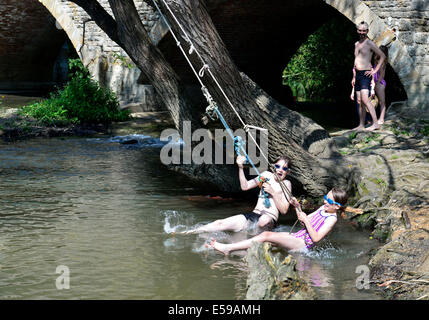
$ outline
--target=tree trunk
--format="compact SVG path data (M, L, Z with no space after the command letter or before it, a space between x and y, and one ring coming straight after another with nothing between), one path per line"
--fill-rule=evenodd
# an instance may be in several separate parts
M285 154L292 160L292 170L291 179L295 188L301 189L313 196L319 196L335 184L346 185L350 172L343 163L334 143L325 130L307 118L281 105L264 92L244 74L240 74L218 34L204 5L198 0L189 0L175 1L169 0L168 3L206 62L246 124L263 127L269 130L269 158L272 162L277 156ZM202 115L198 115L187 97L179 77L163 56L159 49L153 45L142 23L132 0L109 0L116 22L110 21L103 8L94 4L95 0L84 1L76 0L74 2L81 6L108 35L122 47L141 70L164 102L172 117L177 129L181 132L183 121L191 120L194 128L200 127L199 119ZM180 170L190 175L199 175L201 179L213 182L222 189L230 191L236 187L236 175L231 175L231 166L201 165L192 165ZM242 127L215 84L205 73L204 82L233 130ZM177 25L169 18L170 25L176 30L176 34L181 35ZM197 69L201 66L193 53L192 60ZM178 48L177 54L181 54Z
M165 60L159 49L153 45L149 36L140 19L133 0L108 0L115 19L112 18L96 0L73 0L71 1L82 7L105 33L123 49L144 74L152 85L156 93L161 97L173 120L178 130L181 131L181 123L185 121L199 122L193 115L193 108L189 103L183 86L179 77Z
M246 124L263 127L269 130L269 160L273 161L277 156L285 154L292 160L292 171L291 176L300 187L313 196L319 196L334 185L347 185L352 171L343 163L342 158L336 149L335 144L324 129L309 119L281 105L267 94L245 75L241 74L232 60L209 15L202 1L190 0L173 1L167 0L170 7L182 26L220 84L228 97ZM242 127L237 118L221 93L206 71L204 81L217 102L222 113L234 129ZM182 33L170 17L170 21L177 34ZM193 55L197 70L202 66L200 61ZM168 11L164 7L164 12Z

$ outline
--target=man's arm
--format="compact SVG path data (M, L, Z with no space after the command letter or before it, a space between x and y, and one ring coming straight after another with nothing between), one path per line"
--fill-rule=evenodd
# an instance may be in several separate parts
M377 45L372 41L369 42L370 47L374 52L376 54L380 57L379 61L376 67L376 68L371 71L371 76L372 76L379 71L386 58L385 54L381 51Z

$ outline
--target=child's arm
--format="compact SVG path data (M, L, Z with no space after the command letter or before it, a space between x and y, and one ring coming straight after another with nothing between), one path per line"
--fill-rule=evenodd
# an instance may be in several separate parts
M290 199L286 196L285 195L281 189L276 192L269 183L270 182L265 182L262 186L266 192L272 195L274 203L281 214L286 214L289 208L289 203ZM291 192L292 188L290 181L286 180L284 180L284 184L287 189Z
M372 98L375 94L375 84L374 77L373 75L371 82L371 96ZM380 80L379 78L378 80Z
M354 102L355 89L353 85L350 97L352 101L353 100Z
M317 231L312 227L309 219L305 220L308 222L304 222L307 230L313 242L317 242L323 239L332 229L337 221L337 219L334 215L333 217L326 218L326 219L322 227Z
M384 79L385 75L386 68L386 64L384 63L380 69L379 76L377 83L377 85L380 81Z
M236 160L236 162L239 168L239 178L241 189L244 191L254 188L258 186L257 180L256 178L249 180L247 180L243 169L243 165L246 160L246 157L242 156L238 156Z
M312 226L310 220L310 219L312 215L313 214L307 215L302 211L300 206L295 206L298 219L300 221L304 224L313 242L317 242L324 238L331 230L337 221L336 215L331 218L326 218L326 219L322 227L317 232Z

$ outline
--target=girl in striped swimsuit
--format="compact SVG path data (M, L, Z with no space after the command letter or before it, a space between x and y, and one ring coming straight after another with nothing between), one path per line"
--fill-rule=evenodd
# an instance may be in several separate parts
M303 225L304 228L295 233L281 232L264 232L252 238L235 243L227 244L220 243L212 239L209 246L227 255L232 251L239 250L243 250L249 248L254 241L261 242L269 242L277 246L283 247L292 251L301 250L307 248L311 248L314 244L322 239L331 231L337 220L337 211L343 211L348 198L346 192L340 189L334 188L324 197L324 205L314 212L308 215L303 212L299 203L294 197L290 203L295 206L298 218Z

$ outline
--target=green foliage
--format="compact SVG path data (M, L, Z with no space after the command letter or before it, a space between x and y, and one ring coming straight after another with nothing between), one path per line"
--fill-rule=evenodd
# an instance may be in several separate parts
M421 130L420 133L425 136L429 136L429 125L425 125Z
M356 34L355 27L351 22L342 17L333 19L322 26L305 41L291 59L283 73L283 84L289 86L299 101L335 101L340 93L347 97L350 95L351 87L352 70L354 58L353 49Z
M113 53L114 58L114 62L115 62L119 61L121 65L125 66L130 70L134 67L136 66L134 65L133 65L127 57L118 54L119 53L115 53L117 52Z
M368 143L375 140L380 137L380 134L373 134L373 133L369 136L365 137L364 141L363 142L367 144Z
M350 141L354 139L357 135L357 133L358 132L354 131L350 134L349 133L349 137L348 137Z
M83 66L79 59L69 59L70 79L63 89L51 94L49 99L23 107L22 112L24 114L38 119L45 124L65 125L73 123L107 123L113 121L124 121L129 119L129 111L120 111L117 97L111 90L101 87L95 80L91 79L88 69Z

